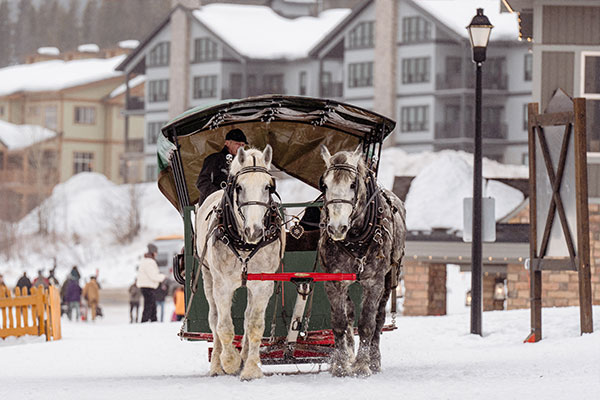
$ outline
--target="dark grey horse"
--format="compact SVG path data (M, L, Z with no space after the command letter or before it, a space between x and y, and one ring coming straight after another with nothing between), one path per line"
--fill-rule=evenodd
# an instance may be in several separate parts
M359 282L363 289L361 314L359 318L358 330L360 342L354 361L354 340L353 336L354 306L347 293L350 282L346 281L325 282L325 287L331 306L331 321L335 339L335 349L331 359L331 373L335 376L346 376L353 375L366 377L381 370L380 336L385 320L385 307L398 273L404 251L406 233L404 204L391 192L378 186L373 173L367 169L359 146L354 152L341 151L331 156L327 148L322 145L321 154L327 168L322 177L321 184L325 202L321 218L321 234L319 244L319 255L326 273L357 273Z

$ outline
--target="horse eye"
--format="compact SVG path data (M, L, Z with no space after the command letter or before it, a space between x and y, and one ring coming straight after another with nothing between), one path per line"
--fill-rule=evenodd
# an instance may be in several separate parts
M354 183L353 182L350 186L350 188L354 190L356 188L356 184Z
M240 185L236 185L235 189L237 193L241 192L242 188Z
M268 183L265 187L266 192L267 191L270 190L270 186L271 187Z

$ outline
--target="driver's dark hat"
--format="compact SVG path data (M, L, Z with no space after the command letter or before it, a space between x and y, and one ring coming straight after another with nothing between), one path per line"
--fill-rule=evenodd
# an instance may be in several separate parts
M231 140L239 142L244 142L242 143L248 144L247 139L244 133L240 129L236 128L229 131L226 135L225 140Z

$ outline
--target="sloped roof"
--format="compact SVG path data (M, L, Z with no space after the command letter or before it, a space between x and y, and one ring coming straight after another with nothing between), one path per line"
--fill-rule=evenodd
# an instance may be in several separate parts
M4 121L0 120L0 142L4 144L9 150L16 150L28 147L32 145L57 136L56 132L55 132L43 127L35 125L17 125Z
M11 66L0 69L0 96L9 95L15 93L24 92L57 91L72 87L116 77L122 76L123 72L115 71L115 67L124 59L125 54L107 59L82 59L67 61L55 60Z
M240 54L249 58L264 59L297 59L307 57L311 49L346 17L350 14L351 9L331 9L320 13L318 17L300 17L293 19L283 17L268 7L262 6L231 4L208 4L192 12L195 18L218 36Z

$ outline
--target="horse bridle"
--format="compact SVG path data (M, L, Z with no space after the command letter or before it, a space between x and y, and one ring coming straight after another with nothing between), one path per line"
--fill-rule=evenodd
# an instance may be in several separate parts
M329 166L323 174L321 179L320 186L321 190L325 195L326 188L323 181L323 177L329 172L332 171L341 170L353 173L355 177L354 181L355 189L354 198L350 200L338 198L336 199L326 200L323 205L328 217L328 205L333 204L348 204L352 207L351 216L354 212L356 207L356 203L358 192L358 185L359 175L358 168L350 164L344 163L338 164L333 164Z
M260 166L247 166L249 167L244 167L237 173L233 176L231 186L235 190L239 176L249 173L257 172L264 173L270 176L272 184L270 185L269 192L269 197L276 192L275 191L274 178L268 170L267 168ZM236 195L237 211L243 221L245 221L245 218L242 212L242 207L254 205L257 205L265 207L265 216L275 205L273 199L268 203L260 201L248 201L239 203Z

